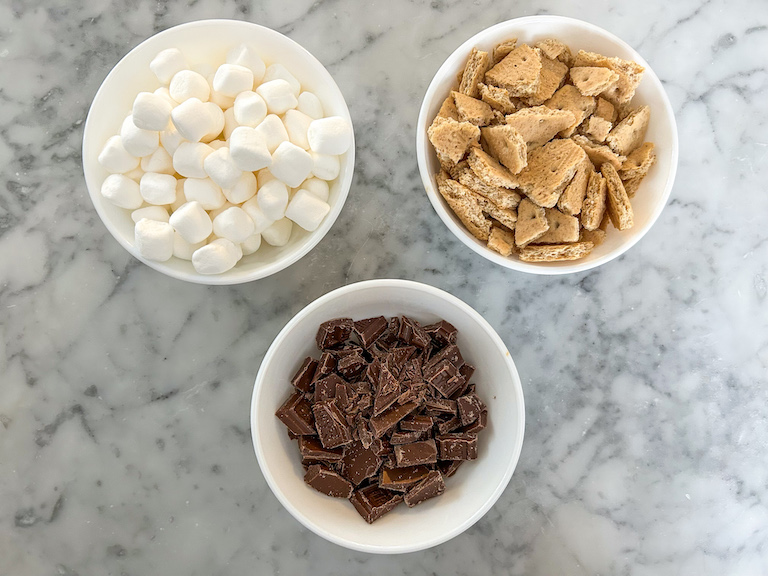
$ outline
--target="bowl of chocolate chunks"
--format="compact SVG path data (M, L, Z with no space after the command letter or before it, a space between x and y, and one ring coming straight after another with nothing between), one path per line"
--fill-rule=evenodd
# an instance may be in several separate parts
M319 536L347 548L374 553L404 553L429 548L456 537L482 517L498 499L511 478L523 445L524 403L520 380L510 353L497 333L480 314L456 297L430 286L405 280L372 280L342 287L314 301L296 315L277 336L265 356L255 382L251 408L252 439L261 470L274 494L296 519Z

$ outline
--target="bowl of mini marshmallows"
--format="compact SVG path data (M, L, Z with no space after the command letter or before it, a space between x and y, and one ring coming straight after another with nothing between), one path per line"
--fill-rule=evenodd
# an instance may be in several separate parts
M226 20L205 20L177 26L151 37L129 52L110 72L93 100L84 129L83 154L84 175L93 204L108 230L125 249L147 265L174 278L202 284L235 284L262 278L286 268L310 251L328 232L341 211L351 185L354 163L354 136L349 112L340 90L322 64L296 42L272 30L252 23Z

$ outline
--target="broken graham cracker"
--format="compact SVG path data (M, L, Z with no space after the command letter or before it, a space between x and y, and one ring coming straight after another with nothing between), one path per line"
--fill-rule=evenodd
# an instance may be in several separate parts
M505 114L510 114L516 111L517 107L509 93L506 89L479 83L479 91L481 99L495 110Z
M619 75L608 68L596 67L575 67L570 69L569 74L573 83L584 96L596 96L615 85L619 79Z
M491 223L485 217L478 203L467 188L449 177L443 172L437 178L439 192L459 219L470 232L474 236L482 241L487 241L490 234Z
M511 230L515 229L517 218L517 213L515 209L510 210L500 208L492 202L480 195L476 195L475 197L483 213L496 220Z
M459 121L459 115L452 92L444 101L439 110L436 117L449 118Z
M492 226L487 245L488 247L505 257L510 255L515 250L515 244L514 233L505 227L497 226Z
M594 97L582 95L576 87L571 85L566 84L561 88L549 99L543 104L549 108L570 111L574 116L574 122L568 127L559 132L560 136L566 138L571 136L579 125L589 116L594 112L597 104Z
M594 114L586 120L586 125L584 132L595 141L602 143L610 132L612 128L612 123L605 119Z
M492 53L493 57L492 59L493 65L495 65L505 58L511 51L515 49L517 41L517 38L513 38L503 42L499 44L494 48Z
M537 89L533 95L524 100L530 106L535 106L540 105L553 96L554 93L559 89L568 73L568 67L564 64L556 60L550 58L542 54L540 58L542 66Z
M545 262L574 260L582 258L590 253L595 246L590 242L575 242L577 243L555 245L527 246L520 250L519 256L522 261L531 262Z
M625 156L635 150L644 140L650 117L650 107L646 105L638 108L631 112L613 128L606 138L606 142L611 149L617 154Z
M573 56L568 46L562 42L556 39L550 38L536 43L535 47L539 49L542 53L548 57L559 61L569 67L573 66Z
M528 164L517 177L519 182L519 188L532 200L540 206L550 208L556 205L562 192L572 179L585 157L585 152L570 139L556 139L529 153Z
M468 165L461 171L458 178L460 183L474 192L483 196L495 204L500 208L505 209L513 209L517 207L522 198L519 193L499 186L495 186L487 184L474 173Z
M519 187L518 179L514 176L495 159L482 149L474 146L469 152L468 163L473 172L484 182L489 185L512 189Z
M632 178L627 179L622 181L626 192L629 199L634 197L642 181L645 177L645 174Z
M444 155L454 163L458 163L464 156L470 146L479 143L480 131L478 127L468 122L459 122L450 118L436 117L432 124L428 130L428 137L437 152Z
M538 206L526 198L522 200L518 208L517 215L518 219L514 230L515 242L515 246L522 247L538 239L548 231L549 225L544 208Z
M567 129L575 123L575 116L571 111L552 109L545 106L527 107L507 116L505 121L519 132L528 145L529 150L543 145L548 142L561 131Z
M561 244L579 241L579 219L573 216L565 214L554 208L546 208L545 213L549 228L544 234L535 240L535 244Z
M602 92L601 96L615 104L622 104L630 101L634 95L636 89L642 78L644 68L635 62L614 57L610 58L596 53L580 50L577 54L574 61L574 67L602 67L607 68L618 74L619 78L615 85Z
M645 142L629 154L619 170L619 175L623 181L645 176L655 162L656 158L654 151L654 144L651 142Z
M616 120L617 114L616 109L613 104L601 97L598 97L595 112L594 110L593 116L599 117L604 119L612 124Z
M476 126L485 126L490 122L493 117L493 110L487 103L459 92L453 91L451 94L453 97L460 121L470 122Z
M618 155L607 146L595 143L588 138L582 135L577 134L572 137L573 141L584 150L596 169L599 169L602 164L607 163L611 164L616 169L620 168L627 157Z
M599 172L591 171L588 182L586 195L583 204L581 214L581 223L585 230L592 231L598 229L603 219L605 213L606 201L606 181Z
M564 190L558 201L557 206L560 211L573 216L579 214L581 211L590 175L594 170L591 161L585 156L578 168L573 178Z
M607 187L607 211L613 225L619 230L625 230L633 227L633 210L624 186L615 168L611 165L606 163L601 166L601 172L606 181Z
M496 65L485 73L485 83L504 88L509 91L511 96L520 97L530 97L535 95L538 88L542 66L540 54L528 45L523 44L516 47Z
M487 144L489 152L504 166L509 169L512 174L518 174L527 164L527 146L526 142L518 131L510 125L504 125L481 128L481 134Z
M592 231L582 228L579 235L579 242L590 242L596 247L600 245L604 242L607 233L599 228Z
M483 51L479 51L475 48L473 48L463 71L460 82L458 91L473 98L477 98L479 94L478 84L482 81L490 65L490 61L488 53Z

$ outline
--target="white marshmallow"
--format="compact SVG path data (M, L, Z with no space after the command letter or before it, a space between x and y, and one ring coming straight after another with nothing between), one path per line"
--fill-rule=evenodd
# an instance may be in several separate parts
M151 154L159 147L159 133L156 131L143 130L135 126L133 122L132 115L128 115L123 122L120 131L120 136L125 150L130 154L137 157L143 157Z
M340 171L340 164L339 157L335 155L320 154L313 151L309 151L313 162L313 166L311 171L314 176L323 180L329 181L337 178Z
M137 182L141 180L141 178L145 172L140 165L139 167L133 169L123 174Z
M219 137L224 129L225 121L224 114L221 108L217 105L211 102L207 102L205 105L210 115L211 121L210 128L206 135L201 138L201 141L207 143Z
M131 217L135 223L144 218L151 220L163 222L169 222L169 214L167 209L162 206L148 206L132 211Z
M266 216L259 206L256 196L242 204L242 208L254 223L254 233L259 234L272 225L274 221Z
M264 230L261 234L264 241L273 246L279 247L287 244L290 238L293 226L292 221L286 218L284 218L275 222L268 228Z
M234 64L248 68L253 72L254 83L260 83L265 73L266 67L263 61L251 48L244 44L242 44L228 51L226 59L226 63L230 64Z
M217 119L212 115L213 107L221 111L215 104L209 103L205 103L196 98L189 98L174 109L171 114L172 121L181 136L187 140L193 142L197 142L205 137L216 128Z
M222 64L216 71L213 81L214 90L226 96L235 97L241 92L245 91L252 90L254 82L254 73L248 68L234 64Z
M230 151L231 157L237 167L243 171L255 171L270 166L271 162L270 152L264 135L258 132L258 128L253 128L245 126L238 126L232 133L229 139Z
M171 258L173 254L173 245L174 233L173 229L169 223L144 218L135 223L134 236L134 244L141 256L149 260L164 262Z
M170 224L183 239L192 244L195 244L204 240L212 233L212 223L208 214L198 202L194 201L190 201L180 207L172 213L169 220Z
M228 147L224 146L217 149L205 158L204 163L204 168L208 176L218 185L222 188L232 188L238 181L242 172L234 163L231 157L230 152Z
M289 200L289 192L285 184L279 180L275 179L267 183L258 190L256 198L259 207L267 218L273 221L279 220L284 217L285 210Z
M314 93L305 91L298 96L298 100L297 109L308 116L313 119L319 119L324 116L323 107L318 97Z
M275 179L274 175L266 168L261 170L257 174L257 182L259 188L268 182Z
M296 145L305 150L309 150L309 145L307 137L307 130L313 119L298 110L288 110L284 115L283 122L291 142Z
M180 71L189 67L181 51L175 48L171 48L159 52L151 62L149 66L151 70L163 84L168 84L174 75Z
M276 79L269 82L263 83L256 89L256 93L261 96L266 104L269 113L279 115L284 113L288 110L295 108L297 104L297 99L293 92L289 83L282 79Z
M270 171L276 178L292 188L298 186L310 175L313 165L313 160L309 153L294 144L290 142L282 142L272 155L272 163L270 167Z
M308 129L307 135L310 146L312 150L321 154L337 155L342 154L348 150L352 142L352 128L349 122L343 118L336 116L313 120Z
M270 114L254 129L264 137L270 154L274 152L281 143L289 140L287 132L281 119L276 115Z
M234 105L235 98L228 96L226 96L214 90L211 90L209 101L215 104L225 111L230 108Z
M173 167L173 163L172 158L166 150L162 147L158 147L153 153L141 159L141 169L146 172L154 172L164 174L174 175L175 171Z
M190 261L194 252L198 249L205 245L205 241L203 241L193 244L186 241L178 232L174 232L173 255L178 258Z
M172 121L170 121L166 127L160 134L160 141L162 146L167 151L169 155L173 156L179 145L186 140L179 134L179 133Z
M200 248L193 253L192 258L192 263L196 271L201 274L219 274L227 271L234 267L237 262L242 256L242 252L239 246L224 238L219 238Z
M266 70L263 78L262 79L262 83L266 83L277 79L281 79L286 81L290 84L293 95L298 97L301 90L301 86L298 80L281 64L271 64Z
M204 210L213 210L222 206L227 201L219 186L209 178L187 178L184 185L184 192L188 202L197 201Z
M329 186L326 181L318 178L309 178L302 183L300 188L305 190L313 194L321 200L328 203L329 193Z
M139 165L139 159L128 152L123 145L121 137L116 135L108 139L98 157L98 162L108 171L112 173L123 173L131 171Z
M205 178L207 175L204 168L204 161L207 156L213 152L212 148L206 144L198 142L182 142L173 155L173 166L177 173L184 177L193 178Z
M234 206L236 206L228 201L225 201L223 205L216 209L208 211L208 213L212 221L220 214L226 210ZM213 236L219 237L214 233Z
M246 126L255 127L263 121L267 114L267 106L263 98L257 93L250 91L246 91L239 94L234 101L234 117L238 124Z
M163 96L148 92L140 92L134 101L132 112L133 122L138 128L155 131L164 130L167 125L171 114L172 106Z
M224 112L224 116L225 122L224 129L223 133L226 140L229 140L234 129L240 125L237 122L234 111L234 107L231 107Z
M210 95L210 87L205 77L197 72L190 70L182 70L174 75L170 83L169 90L169 94L176 102L181 103L190 98L196 98L204 102L208 102Z
M255 253L259 248L261 244L261 234L253 234L239 245L244 255L249 255Z
M187 202L186 197L184 193L184 184L187 179L179 179L176 183L176 201L170 205L171 213L177 210L183 205Z
M101 194L107 199L115 205L121 208L133 210L139 208L143 203L143 198L141 197L139 184L135 181L122 174L111 174L104 181L101 188Z
M169 88L162 86L154 91L153 94L160 96L165 100L173 107L177 106L177 102L170 96Z
M247 171L241 172L237 182L231 187L221 189L228 201L234 204L240 204L247 201L255 195L257 190L257 179L253 172Z
M171 204L176 201L176 179L171 175L155 173L145 173L142 177L140 183L140 192L142 197L147 203L155 205L166 205Z
M285 212L285 216L309 232L316 230L324 218L330 210L330 206L312 193L305 190L299 190L292 198Z
M228 239L234 243L239 244L243 242L254 233L254 225L253 221L243 209L235 206L227 209L216 216L213 221L213 231L217 236Z
M220 140L216 139L218 140L213 140L207 143L207 145L213 149L214 151L223 148L228 148L228 143L224 140Z

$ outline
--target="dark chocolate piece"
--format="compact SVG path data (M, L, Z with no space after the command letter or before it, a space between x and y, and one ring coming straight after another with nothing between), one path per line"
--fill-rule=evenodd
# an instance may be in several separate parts
M339 318L322 323L319 328L316 337L316 342L319 349L324 350L335 347L344 342L349 338L353 328L353 321L349 318Z
M465 433L473 434L477 434L481 431L487 427L488 417L488 410L483 410L477 420L472 424L461 429L460 432Z
M427 440L401 445L395 445L394 450L397 466L402 467L436 463L437 461L437 447L434 439Z
M388 322L384 316L379 316L358 321L353 324L354 330L360 339L361 343L365 348L369 348L388 328Z
M446 345L455 343L458 330L452 325L444 320L438 322L424 327L424 329L431 337L435 341L442 345Z
M420 431L400 431L398 432L393 432L389 440L392 445L403 444L408 444L419 441L424 433Z
M436 437L440 460L472 460L477 458L477 435L471 434L460 434L447 434Z
M294 376L291 382L294 387L302 392L310 392L313 379L318 365L318 361L308 356L304 361L299 369Z
M328 449L333 448L347 444L352 441L351 430L343 415L336 404L333 400L327 400L315 403L312 409L315 419L315 425L323 447Z
M353 492L353 485L333 470L319 464L309 466L304 478L305 482L316 490L324 494L332 497L349 498Z
M366 369L367 363L360 350L355 350L353 353L345 355L338 359L337 368L338 373L347 380L352 380Z
M432 470L427 477L414 486L405 494L404 501L408 507L412 507L426 500L443 494L445 490L445 484L441 472L437 470Z
M453 476L461 465L466 461L463 460L455 460L451 461L439 461L437 466L445 478Z
M345 412L349 411L353 405L352 398L352 389L348 384L341 382L336 384L334 399L341 410Z
M332 373L335 369L337 364L337 360L335 356L328 352L323 352L318 362L318 365L313 380L316 381L327 375Z
M436 364L430 364L424 375L427 382L444 397L448 398L462 386L464 382L457 369L448 359L444 359Z
M458 371L464 363L463 358L458 348L455 344L449 344L434 356L430 358L427 368L434 366L444 360L448 360L456 369Z
M405 343L413 345L420 349L426 348L431 342L430 336L418 322L408 317L402 317L398 333L398 338Z
M475 371L475 367L468 364L464 363L460 368L459 372L466 381L469 382Z
M276 412L276 416L288 427L289 431L297 435L313 435L317 433L315 428L312 408L307 400L298 392L294 392Z
M330 462L341 461L343 457L343 448L329 449L324 448L317 436L300 436L298 439L299 450L303 459L312 461L323 462Z
M374 401L373 410L373 416L377 416L383 412L393 404L401 393L400 385L398 381L386 365L382 365L379 375L379 384Z
M337 384L344 384L344 380L336 374L334 373L315 381L314 390L313 402L316 403L335 398L336 388Z
M400 429L404 431L411 431L426 432L433 426L434 420L432 417L424 415L415 415L400 421Z
M439 434L446 434L455 430L460 427L461 423L459 416L452 416L450 419L438 422L437 426Z
M344 451L344 456L342 460L342 469L344 474L354 485L358 485L368 478L374 476L377 472L382 462L381 458L375 451L372 446L366 448L361 442L357 441L348 445Z
M372 445L372 448L377 455L383 458L393 453L393 448L390 442L385 438L374 438Z
M403 495L380 488L374 484L354 492L350 499L355 508L362 517L370 524L392 510L403 501Z
M413 411L419 406L415 403L411 402L401 405L395 405L380 415L372 417L370 421L370 427L375 437L379 438L389 431L401 420Z
M414 467L394 468L384 467L381 472L379 482L379 486L388 490L401 491L405 491L411 486L427 477L431 470L426 466L412 466Z
M386 358L387 365L393 374L399 377L406 363L416 350L415 346L403 346L405 347L395 348L390 351Z
M365 375L368 382L372 385L374 389L378 387L379 381L379 377L381 366L381 362L378 358L374 358L371 362L366 369Z
M482 412L487 409L484 404L475 393L471 393L457 399L457 404L462 426L467 426L477 420Z
M425 407L429 410L439 413L444 413L457 414L457 405L455 401L449 399L439 398L430 398L426 400Z
M422 365L423 363L421 356L417 356L407 361L401 373L402 380L419 381L423 379Z
M360 416L357 422L357 427L358 439L364 448L369 448L373 442L373 435L370 431L367 424L364 419Z

